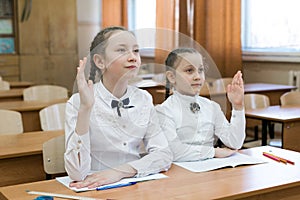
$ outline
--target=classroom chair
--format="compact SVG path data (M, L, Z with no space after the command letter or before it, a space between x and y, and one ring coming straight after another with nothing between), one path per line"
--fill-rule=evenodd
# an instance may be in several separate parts
M282 95L281 94L280 101L281 105L298 105L299 107L300 103L300 91L290 91L292 92L287 92Z
M253 109L257 109L266 108L269 106L270 106L270 100L268 96L261 94L257 94L251 93L253 94L245 94L244 99L245 110ZM259 126L261 125L261 121L258 125L256 122L258 120L251 120L252 124L254 124L254 138L253 140L245 141L247 142L258 141L258 134ZM269 123L268 125L270 138L273 139L274 137L274 123ZM250 121L250 120L251 119L247 120Z
M66 136L63 135L56 137L49 140L43 144L43 162L44 170L46 174L46 179L51 179L52 177L56 175L65 174L66 172L64 162L65 142L65 137Z
M212 85L211 89L212 89L213 92L226 92L226 88L228 84L231 84L233 78L229 77L223 77L225 78L220 78L215 80L211 83Z
M42 130L44 131L53 130L60 130L64 129L65 117L65 115L66 103L57 103L44 108L39 112L40 121Z
M37 100L46 101L60 99L68 98L68 92L67 88L61 86L53 85L35 85L37 86L32 86L27 88L23 90L23 95L24 101L30 101Z
M1 80L0 81L0 91L3 90L10 90L10 86L9 82Z
M0 134L18 134L23 133L23 126L21 113L20 113L17 111L8 110L0 109L0 119L1 117L0 124Z

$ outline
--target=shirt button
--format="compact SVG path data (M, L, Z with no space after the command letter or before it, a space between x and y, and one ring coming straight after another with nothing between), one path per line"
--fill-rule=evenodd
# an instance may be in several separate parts
M126 146L127 144L127 142L123 142L123 145Z
M78 140L78 143L81 144L81 140Z
M80 146L77 146L77 150L81 149L80 148Z
M124 128L126 128L126 125L121 126Z

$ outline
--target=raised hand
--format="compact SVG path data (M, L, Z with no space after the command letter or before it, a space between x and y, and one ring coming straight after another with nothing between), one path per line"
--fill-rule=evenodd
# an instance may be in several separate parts
M242 110L244 106L244 85L241 71L238 71L234 76L232 82L232 83L227 86L227 94L228 98L232 105L235 110Z
M90 80L86 81L84 72L86 65L87 59L85 56L82 61L81 59L79 62L79 66L77 69L77 75L76 77L78 89L79 90L81 106L85 107L86 108L91 108L93 105L95 100L94 99L93 82Z

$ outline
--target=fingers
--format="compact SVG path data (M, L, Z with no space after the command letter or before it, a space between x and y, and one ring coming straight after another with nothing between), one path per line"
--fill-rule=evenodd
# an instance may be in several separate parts
M232 81L232 85L234 85L243 86L243 82L242 75L241 71L238 71L234 76Z
M87 59L85 56L82 61L81 59L79 62L79 67L77 67L77 71L78 75L82 76L83 75L84 77L84 72L87 60Z

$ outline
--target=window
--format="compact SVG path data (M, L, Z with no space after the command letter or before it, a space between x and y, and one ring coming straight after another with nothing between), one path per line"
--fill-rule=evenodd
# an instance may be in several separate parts
M156 0L128 0L128 26L129 30L131 30L135 31L136 36L139 46L140 44L141 55L143 56L147 56L154 57L155 39L156 17Z
M300 4L300 0L242 0L242 42L243 60L253 60L276 61L300 62L300 14L299 10Z

